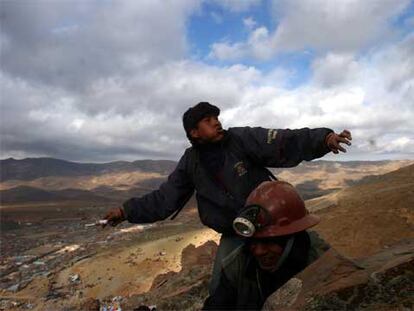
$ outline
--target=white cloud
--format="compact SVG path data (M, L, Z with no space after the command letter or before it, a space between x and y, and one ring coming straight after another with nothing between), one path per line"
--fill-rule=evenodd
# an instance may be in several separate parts
M411 138L405 137L401 137L392 141L387 147L388 150L386 151L395 151L397 148L397 151L402 151L409 146L412 147L414 147L414 143Z
M34 6L37 11L26 17L20 8L12 6L7 11L12 17L0 40L8 43L2 49L10 62L0 73L1 101L0 131L3 157L43 155L81 161L107 161L120 159L157 158L177 159L188 144L181 123L182 112L199 101L209 101L221 107L224 126L260 126L276 128L320 127L327 126L339 131L346 127L353 131L354 143L348 155L339 159L379 158L392 156L414 157L412 121L414 117L414 35L408 35L400 41L382 45L366 54L332 49L327 53L319 53L311 66L312 74L308 84L292 89L286 87L291 72L278 68L266 74L251 66L238 65L221 67L185 60L186 41L184 28L186 19L195 6L186 1L167 2L175 8L167 12L162 2L147 1L137 9L136 2L109 3L110 7L99 8L93 22L77 11L75 23L59 25L63 12L63 4L59 4L57 11L46 5ZM247 52L259 59L269 58L273 52L267 48L272 45L276 33L260 26L253 29L247 41L233 44L220 43L212 46L212 55L222 59L247 57ZM327 26L332 19L319 21L312 7L309 12L315 23ZM90 12L96 2L88 2L79 11ZM380 9L382 16L395 16L395 12L386 14ZM77 62L84 57L93 64ZM288 21L282 18L280 23L291 27ZM360 5L367 9L369 1ZM62 41L55 36L66 36Z
M255 6L259 5L261 2L261 0L211 0L211 1L225 9L235 12L243 12L248 10Z
M85 122L85 120L77 118L73 120L69 127L76 132L78 132L83 126Z
M244 26L248 29L252 29L256 26L257 22L251 17L246 17L248 18L244 18L243 21Z
M215 58L221 60L239 60L247 56L247 54L245 50L245 44L241 43L237 43L232 45L225 42L221 42L217 43L214 43L211 47L211 52L210 52L208 57L211 58Z
M223 21L223 16L215 12L212 12L210 15L215 22L217 24L221 24Z
M222 68L189 61L178 61L160 65L144 72L137 72L133 75L96 80L86 93L79 94L66 92L57 88L27 83L22 80L3 75L1 81L3 97L1 131L3 145L10 154L23 155L46 154L52 156L76 160L105 161L118 159L157 158L177 159L188 143L181 125L181 115L189 107L200 101L209 101L221 107L224 127L250 125L276 128L329 127L337 131L348 128L353 132L354 142L350 152L339 159L369 158L374 159L396 156L412 157L414 153L412 121L414 117L413 89L414 81L413 60L409 56L413 48L412 36L408 36L398 44L359 58L352 54L340 54L330 53L315 60L313 65L314 73L309 84L293 89L286 89L284 80L289 73L277 70L266 75L253 67L238 65Z
M339 1L321 0L297 0L295 1L275 1L275 9L282 9L283 11L279 26L273 35L273 41L276 48L283 49L294 50L303 48L309 46L316 48L330 49L336 51L353 51L361 48L379 38L383 38L390 34L390 23L392 18L399 15L409 5L410 1L406 0L399 1L389 0L360 1L354 0Z
M353 131L354 142L350 152L343 159L371 159L403 157L404 158L414 158L414 132L412 128L414 117L414 60L413 56L414 42L414 35L409 35L397 44L387 46L381 50L376 50L364 56L346 53L329 53L313 61L313 74L308 84L291 90L282 87L272 87L263 98L260 87L243 94L244 99L249 99L247 103L243 102L237 109L232 111L229 123L234 123L249 115L248 125L260 124L267 126L298 128L303 127L330 127L337 131L347 128Z
M266 27L258 27L251 32L247 42L238 42L233 44L229 42L225 42L213 43L211 47L211 51L208 58L215 58L221 60L240 60L249 57L253 57L261 60L268 59L272 56L272 52L269 48L269 33Z
M267 60L281 52L297 51L310 48L323 51L327 50L337 53L351 53L367 47L380 39L384 41L387 37L391 39L393 35L392 20L403 12L410 2L409 0L396 1L392 0L359 1L355 0L334 1L328 0L274 0L273 5L274 16L277 21L276 29L270 30L263 26L253 28L246 41L236 42L229 42L220 46L222 50L231 50L236 60L243 50L244 56L249 56L261 60ZM231 60L230 53L223 54L215 53L215 44L211 53L219 59Z

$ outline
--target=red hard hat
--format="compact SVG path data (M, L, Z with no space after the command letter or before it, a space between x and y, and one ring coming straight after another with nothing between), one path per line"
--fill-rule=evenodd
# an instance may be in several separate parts
M319 223L320 219L318 216L309 214L306 208L303 200L292 185L283 181L267 181L259 185L248 197L246 201L246 206L254 205L258 205L266 211L261 210L257 216L256 222L260 228L254 232L253 238L273 237L291 234L305 230Z

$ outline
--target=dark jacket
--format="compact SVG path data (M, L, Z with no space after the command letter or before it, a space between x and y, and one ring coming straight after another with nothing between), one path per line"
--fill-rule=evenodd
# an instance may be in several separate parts
M309 232L303 231L296 236L292 249L286 260L276 272L272 273L266 272L260 269L255 259L249 251L247 246L241 246L235 250L224 259L219 283L213 295L207 298L204 305L203 310L260 310L267 298L269 296L283 285L290 279L300 272L317 259L331 247L314 232Z
M219 143L224 152L224 164L222 170L222 181L226 187L218 186L214 179L200 162L197 145L186 149L177 166L160 188L139 198L132 198L126 201L123 206L128 221L134 223L152 223L166 218L185 205L195 191L198 205L199 216L203 224L221 233L233 234L232 223L238 212L244 205L245 200L252 190L264 181L269 180L269 173L266 167L294 167L304 160L309 161L323 156L330 151L325 144L325 138L332 130L326 128L310 129L306 128L294 130L281 130L245 127L237 128L229 128L224 137Z

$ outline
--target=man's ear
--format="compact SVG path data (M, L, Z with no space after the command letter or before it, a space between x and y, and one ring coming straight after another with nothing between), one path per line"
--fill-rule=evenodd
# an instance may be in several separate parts
M198 139L200 136L198 129L191 129L190 132L190 136L193 138Z

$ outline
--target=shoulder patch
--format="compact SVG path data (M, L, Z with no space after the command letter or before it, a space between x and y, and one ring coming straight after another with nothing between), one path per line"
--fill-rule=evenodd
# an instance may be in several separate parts
M269 129L268 132L267 139L267 143L270 144L276 139L277 135L277 130L273 129Z

